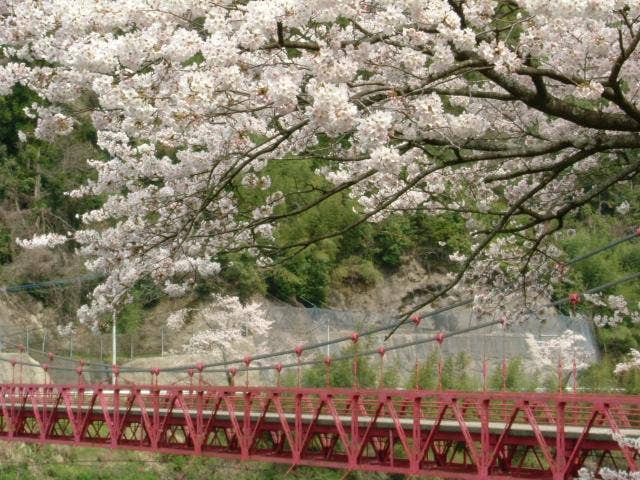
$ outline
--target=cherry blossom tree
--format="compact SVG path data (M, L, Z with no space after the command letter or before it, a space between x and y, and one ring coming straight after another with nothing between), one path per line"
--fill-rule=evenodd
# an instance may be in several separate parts
M553 265L563 256L553 243L569 216L602 193L638 174L640 141L639 76L640 4L626 0L330 0L261 0L85 0L79 5L68 0L3 0L0 9L0 43L5 61L0 67L0 94L7 94L17 82L34 90L43 100L28 110L39 120L34 135L45 140L68 133L79 119L89 117L97 130L98 144L110 158L91 162L98 177L69 194L74 197L98 195L106 198L102 206L83 215L83 228L70 234L91 270L107 274L80 315L88 319L111 309L141 277L152 277L170 296L187 292L195 275L210 276L219 272L218 254L246 248L266 263L274 247L271 241L276 225L347 189L360 203L360 222L379 220L390 213L417 210L433 214L454 211L464 216L474 243L470 252L457 256L461 266L446 285L428 298L426 304L464 283L493 294L494 305L515 289L530 302L551 292L544 281L558 274ZM287 209L280 205L290 192L274 192L264 169L272 161L315 158L332 186L320 192L312 202ZM237 199L241 187L264 191L262 204L246 209ZM320 240L343 234L349 226L285 246L294 252Z
M204 353L214 355L225 361L255 351L258 342L268 333L273 321L267 318L262 305L256 302L249 302L243 305L238 297L214 295L212 301L199 309L183 309L172 312L167 319L167 326L173 331L178 332L184 329L187 320L191 320L191 324L196 327L196 331L187 341L183 348L186 353Z
M618 363L615 368L614 373L618 375L636 369L640 369L640 351L635 349L631 349L629 354L629 358L624 362Z
M546 339L539 339L529 332L525 336L525 341L532 359L532 364L539 368L552 370L558 368L559 362L564 372L572 372L575 363L575 370L581 370L586 369L589 365L591 358L591 353L589 350L589 343L585 337L570 330L566 330L558 336Z

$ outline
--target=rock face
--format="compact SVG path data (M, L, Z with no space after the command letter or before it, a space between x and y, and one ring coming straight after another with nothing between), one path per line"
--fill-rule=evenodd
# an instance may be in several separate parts
M254 339L236 358L240 360L243 355L293 349L297 345L307 345L341 337L346 340L337 345L325 346L303 352L301 360L322 360L325 355L340 356L343 349L351 344L349 337L354 332L360 332L396 322L398 313L419 302L443 284L445 279L443 274L431 274L416 260L408 260L403 268L367 291L346 288L334 291L331 300L332 309L294 307L263 300L269 316L274 322L269 334L263 338ZM548 308L539 318L529 319L526 325L515 324L505 331L498 325L463 334L447 337L441 346L434 341L394 350L403 344L429 339L439 332L455 332L488 320L475 318L469 308L459 308L423 320L418 328L410 324L402 328L383 344L389 352L385 356L385 366L394 369L400 385L405 384L413 371L416 360L423 362L430 356L449 358L463 353L468 359L468 374L477 381L482 377L483 360L487 360L491 372L500 369L503 358L520 358L526 371L532 372L546 367L530 352L528 340L543 342L563 334L585 337L579 346L587 363L597 361L597 350L593 332L588 325L560 315ZM165 352L172 352L171 356L137 359L125 365L143 370L138 373L123 373L122 380L148 383L152 377L148 370L156 366L161 369L160 383L170 383L189 380L186 374L162 371L174 366L193 365L197 362L216 363L221 362L221 355L207 355L179 354L188 336L196 325L189 325L182 331L165 337ZM296 356L290 354L251 363L252 366L271 366L268 370L260 372L251 371L249 377L250 384L266 383L271 385L275 379L274 365L278 363L296 365ZM202 378L204 382L226 386L229 380L223 371L234 365L238 370L236 384L244 384L246 379L242 361L235 364L215 368L219 373L205 373ZM360 351L374 351L382 344L384 333L359 339ZM450 298L441 301L441 305L447 305L458 299ZM370 359L376 366L380 357L375 353ZM197 383L200 377L195 373L193 382Z
M17 353L0 353L0 383L44 383L46 378L43 370L38 362L25 353L21 354ZM21 365L17 364L13 368L11 362L13 360L29 365Z
M332 289L328 303L333 309L349 311L388 312L398 312L412 305L417 304L431 293L438 290L446 281L445 275L441 273L430 272L417 260L413 258L407 258L401 268L393 274L386 276L384 280L368 290L344 288Z

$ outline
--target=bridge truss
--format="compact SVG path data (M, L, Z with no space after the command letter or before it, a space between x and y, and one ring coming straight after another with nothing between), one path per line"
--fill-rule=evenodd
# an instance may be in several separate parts
M0 440L130 449L163 453L186 454L332 468L461 479L572 479L584 465L596 473L604 467L628 471L638 471L638 452L617 443L614 435L640 437L640 396L487 392L430 391L418 390L254 387L57 385L0 384Z

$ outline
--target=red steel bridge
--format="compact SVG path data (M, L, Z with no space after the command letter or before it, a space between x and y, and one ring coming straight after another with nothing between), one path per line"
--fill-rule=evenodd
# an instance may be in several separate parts
M610 395L440 391L377 389L181 386L139 385L134 386L13 384L0 386L0 439L15 441L127 449L164 453L213 456L232 459L284 463L293 466L325 467L446 478L477 479L571 479L583 465L596 472L604 466L626 471L638 471L638 452L617 443L613 436L640 437L640 396Z

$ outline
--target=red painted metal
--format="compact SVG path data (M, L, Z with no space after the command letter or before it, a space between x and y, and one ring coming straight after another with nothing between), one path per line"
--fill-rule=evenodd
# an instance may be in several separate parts
M615 465L629 471L638 471L636 453L612 440L612 434L640 436L640 396L551 393L474 392L374 389L182 386L142 385L124 386L96 385L0 384L0 440L122 448L166 453L199 455L290 464L449 478L476 479L513 479L528 478L562 480L572 478L583 465L594 471Z

